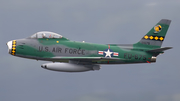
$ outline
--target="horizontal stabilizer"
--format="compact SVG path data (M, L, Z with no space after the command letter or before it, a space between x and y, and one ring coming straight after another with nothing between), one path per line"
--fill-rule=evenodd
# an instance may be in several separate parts
M148 52L162 52L169 49L172 49L172 47L162 47L164 48L159 48L151 50L146 51Z

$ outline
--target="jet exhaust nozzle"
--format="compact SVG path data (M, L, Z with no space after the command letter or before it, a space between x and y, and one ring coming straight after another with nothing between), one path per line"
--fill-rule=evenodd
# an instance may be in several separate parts
M150 62L156 62L156 58L158 57L152 56Z

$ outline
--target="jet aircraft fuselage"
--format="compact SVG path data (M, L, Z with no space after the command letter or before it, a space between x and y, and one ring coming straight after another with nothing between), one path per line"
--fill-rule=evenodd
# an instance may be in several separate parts
M166 19L163 19L155 25L140 41L134 44L127 45L113 44L98 44L83 42L85 41L81 42L72 41L56 33L45 31L39 32L27 38L23 39L14 40L7 42L9 54L20 57L38 60L42 60L51 61L54 63L49 63L41 65L43 68L57 71L72 72L79 72L93 70L99 70L100 68L100 64L119 64L142 63L147 63L156 62L156 57L160 54L164 52L164 50L170 49L171 47L160 48L164 39L167 31L171 21Z

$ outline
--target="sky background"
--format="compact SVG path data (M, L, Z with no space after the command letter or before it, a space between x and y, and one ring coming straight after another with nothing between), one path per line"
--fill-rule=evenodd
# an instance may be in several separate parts
M0 0L0 48L0 101L180 101L180 64L179 66L180 48L179 46L180 42L179 26L180 22L180 0L111 0ZM40 65L48 62L44 61L39 61L15 57L8 54L6 43L11 40L25 38L39 31L50 31L58 33L65 37L75 41L84 41L92 43L107 44L130 44L135 43L141 39L155 24L162 19L170 19L172 21L162 46L165 47L170 46L174 48L166 51L164 54L159 56L156 63L148 64L108 65L102 65L102 68L98 71L93 71L77 73L68 73L51 71L41 68Z

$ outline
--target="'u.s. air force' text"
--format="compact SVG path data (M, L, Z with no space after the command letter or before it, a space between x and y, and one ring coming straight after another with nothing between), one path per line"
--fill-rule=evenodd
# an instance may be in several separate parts
M85 50L81 49L69 48L53 47L50 48L48 47L39 46L39 52L46 52L59 53L63 53L76 54L85 55Z

